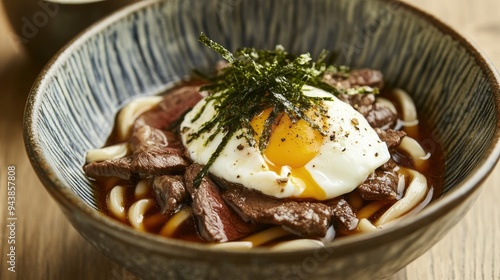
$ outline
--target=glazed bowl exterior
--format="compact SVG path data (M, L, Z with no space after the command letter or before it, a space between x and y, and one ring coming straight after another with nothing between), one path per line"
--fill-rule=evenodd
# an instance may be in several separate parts
M500 154L499 137L500 79L493 66L475 46L456 32L431 16L401 2L378 0L316 0L236 1L154 0L141 2L120 10L83 32L54 57L40 75L32 89L25 111L25 145L34 169L45 186L74 227L92 244L108 257L143 279L376 279L390 276L421 255L439 240L464 216L478 195L481 184L494 167ZM402 88L411 94L421 115L425 116L431 125L431 137L423 142L430 151L441 145L445 158L444 187L442 195L421 212L392 227L374 233L357 235L336 240L321 249L307 249L288 252L271 252L263 248L246 251L217 250L203 245L174 240L136 231L99 212L91 184L82 170L86 150L104 145L112 128L115 114L132 97L158 94L176 82L190 75L193 69L209 70L219 57L197 41L201 31L231 50L243 47L273 48L279 43L292 53L310 52L315 58L324 48L336 53L336 63L349 65L353 68L368 67L382 70L387 85Z

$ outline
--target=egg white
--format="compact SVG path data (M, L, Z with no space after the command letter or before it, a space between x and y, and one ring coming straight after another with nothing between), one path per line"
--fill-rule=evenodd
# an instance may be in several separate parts
M331 199L352 191L359 185L377 168L389 160L390 156L387 146L379 137L363 116L349 105L333 96L333 101L324 101L330 116L327 120L329 129L328 135L335 135L334 140L328 136L324 138L319 153L304 166L326 195L326 199ZM300 179L294 178L287 166L282 167L280 174L270 171L266 162L257 146L250 146L244 137L238 137L243 131L235 134L211 166L209 170L212 174L228 181L241 184L246 187L258 190L265 194L280 198L300 197L306 187ZM210 134L204 134L188 143L187 139L189 134L198 130L203 124L212 119L216 112L213 106L213 101L209 101L200 117L195 122L191 121L207 102L204 98L186 115L181 125L181 138L192 160L201 164L206 164L222 140L223 134L218 134L210 143L205 143ZM303 86L303 93L309 96L325 96L332 97L332 95L322 90L309 86Z

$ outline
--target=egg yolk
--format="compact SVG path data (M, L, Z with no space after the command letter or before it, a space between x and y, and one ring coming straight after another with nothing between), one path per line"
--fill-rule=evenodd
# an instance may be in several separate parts
M270 170L280 174L282 167L287 166L291 169L291 173L289 177L295 184L304 186L304 190L299 197L302 198L313 198L318 200L322 200L326 199L326 192L319 186L305 167L308 162L318 155L323 142L323 137L320 132L313 128L305 121L301 119L294 124L285 113L280 119L278 123L273 125L271 134L268 145L264 153L264 156L268 164ZM259 140L262 134L265 123L273 108L268 108L252 119L251 124L255 132L257 141ZM307 116L312 119L319 119L313 112ZM325 125L325 121L321 119L321 124Z

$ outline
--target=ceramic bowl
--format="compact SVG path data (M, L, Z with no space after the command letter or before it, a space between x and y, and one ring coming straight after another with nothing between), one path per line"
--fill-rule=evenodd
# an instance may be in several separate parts
M95 25L72 41L46 66L33 87L25 112L25 136L26 148L34 168L43 184L81 235L108 257L143 279L376 279L390 276L421 255L446 234L466 213L476 198L482 182L493 168L500 154L499 137L500 78L492 65L474 45L450 28L431 16L401 2L376 0L325 0L305 1L279 0L235 1L157 0L141 2L121 10ZM431 150L439 143L445 152L444 193L420 213L394 226L374 233L357 235L337 240L320 249L307 249L288 252L270 252L264 248L241 252L222 250L139 232L121 224L98 211L91 184L82 171L86 150L103 145L112 128L114 116L119 108L135 96L153 95L163 91L172 83L189 75L192 69L210 69L219 57L197 41L200 31L232 50L241 47L273 48L279 43L292 53L310 52L314 57L324 48L337 53L337 63L379 69L385 74L386 84L406 89L415 100L419 113L426 116L432 128L432 136L424 142Z

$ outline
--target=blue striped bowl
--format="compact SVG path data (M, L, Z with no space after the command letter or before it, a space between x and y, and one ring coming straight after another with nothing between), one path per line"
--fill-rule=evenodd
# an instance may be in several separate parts
M427 250L464 216L477 196L480 184L491 171L499 156L499 117L500 97L499 76L491 64L473 44L431 16L400 2L379 0L307 1L278 0L274 1L218 0L211 1L181 0L160 1L155 0L141 2L119 11L90 28L59 52L41 73L32 90L25 112L25 136L26 148L35 170L48 191L59 204L74 227L90 242L109 257L144 279L262 279L372 279L390 276ZM133 230L98 212L91 185L82 170L86 150L103 145L112 127L117 110L135 96L157 94L190 74L193 68L209 70L219 58L197 41L200 31L232 50L242 47L272 48L278 43L293 53L311 52L314 58L323 48L336 52L338 64L381 69L388 84L406 89L413 96L420 114L427 116L434 130L427 144L441 143L445 156L445 184L443 196L419 214L383 231L336 240L321 250L298 250L291 253L270 252L265 249L256 249L249 252L238 252L210 249L203 245L167 239Z

